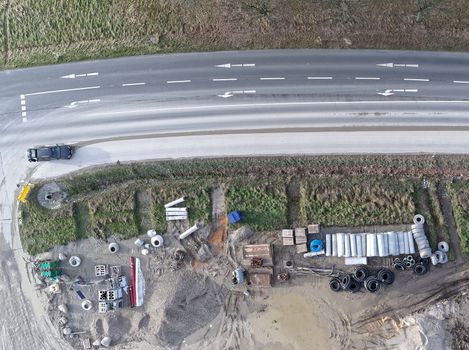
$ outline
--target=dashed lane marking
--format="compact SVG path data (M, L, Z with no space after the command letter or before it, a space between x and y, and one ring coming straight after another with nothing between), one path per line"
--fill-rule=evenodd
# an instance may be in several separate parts
M228 81L237 81L237 78L215 78L211 80L215 82Z
M382 78L378 77L355 77L355 80L379 80Z
M331 80L334 78L332 77L307 77L308 80Z
M469 81L464 81L456 80L454 81L453 82L453 83L460 84L469 84Z
M171 84L186 83L191 83L191 80L169 80L171 81L166 81L167 84Z
M123 87L130 86L137 86L146 85L146 83L144 82L140 82L138 83L126 83L122 84Z
M412 78L405 78L402 80L407 81L425 82L429 82L430 80L431 79Z
M260 77L262 78L258 78L261 80L285 80L285 77Z

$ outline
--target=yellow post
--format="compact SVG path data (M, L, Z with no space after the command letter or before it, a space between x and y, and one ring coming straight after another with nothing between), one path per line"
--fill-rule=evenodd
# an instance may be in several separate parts
M27 198L30 192L33 185L31 183L27 183L29 184L24 185L21 192L17 198L20 202L25 203L27 202Z

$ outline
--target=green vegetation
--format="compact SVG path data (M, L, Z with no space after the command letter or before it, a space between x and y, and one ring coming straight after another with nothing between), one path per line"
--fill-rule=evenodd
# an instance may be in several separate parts
M0 68L56 63L93 58L111 57L153 53L278 48L359 48L449 50L468 51L467 29L469 25L469 8L466 1L403 0L370 2L366 0L348 1L339 0L323 1L293 0L246 0L240 1L216 0L103 0L95 1L73 0L0 0L0 21L2 25L0 39L3 54Z
M450 241L436 185L439 180L460 176L469 177L469 157L389 156L323 157L308 157L245 158L167 161L109 166L58 179L58 183L68 194L66 206L58 210L47 210L40 207L36 200L38 184L32 194L30 203L20 206L21 222L20 230L24 248L33 254L76 239L92 236L102 239L110 237L129 238L153 228L160 232L166 232L164 204L181 196L187 197L184 205L188 207L190 223L211 223L211 194L214 187L221 183L226 184L226 210L241 210L245 216L244 222L257 230L273 230L316 222L329 226L356 226L410 223L415 213L422 213L426 219L433 248L439 240ZM469 182L456 180L450 187L455 217L464 250L468 251L469 223ZM422 178L428 178L431 187L423 189Z
M185 197L185 202L181 205L177 206L184 206L188 207L189 221L193 223L197 221L202 222L209 223L211 216L211 187L204 181L189 182L185 181L171 181L173 182L163 183L152 187L152 202L158 204L154 206L153 215L155 223L154 229L159 232L166 232L166 219L164 204L181 197Z
M351 226L382 225L400 223L410 223L415 212L415 208L412 199L412 194L414 190L413 181L408 179L368 177L356 176L358 177L315 177L308 180L305 185L306 200L303 202L306 219L305 223L318 222L328 226Z
M244 182L236 181L230 184L226 192L227 211L238 210L243 213L243 220L242 224L246 224L259 231L281 229L288 226L287 219L287 199L285 183L277 182L261 182L249 180Z
M469 181L454 180L448 187L448 191L451 197L454 218L456 223L461 244L462 254L469 255Z
M27 205L21 205L20 209L21 221L21 235L23 248L31 254L37 254L48 250L55 245L62 245L81 238L80 232L76 231L73 215L72 206L68 205L63 207L58 210L51 211L40 206L37 201L32 201ZM37 187L32 190L31 198L37 196Z

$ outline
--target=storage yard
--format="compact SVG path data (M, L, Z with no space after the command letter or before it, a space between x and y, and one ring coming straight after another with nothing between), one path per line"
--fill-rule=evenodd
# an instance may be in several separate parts
M36 255L28 263L30 279L58 332L76 349L89 349L102 347L146 349L145 344L160 348L270 348L277 341L299 349L307 346L308 340L301 331L288 325L308 320L315 328L318 345L331 348L372 342L390 348L397 337L404 337L401 343L410 347L418 344L420 332L413 330L423 328L424 320L416 316L402 323L410 315L437 303L455 303L462 308L466 305L461 292L469 283L465 265L454 261L454 242L435 239L435 208L422 215L414 210L414 215L390 224L337 226L315 221L301 225L301 220L290 222L292 204L284 210L285 220L275 219L277 229L262 230L265 218L250 226L249 197L242 201L235 196L236 191L247 191L247 182L242 186L212 186L208 203L204 199L203 206L210 212L201 214L200 202L193 193L206 193L183 184L183 191L171 190L165 200L153 202L151 211L165 223L148 218L148 225L130 238L114 233L105 238L100 234L53 247L50 251ZM58 181L53 183L36 184L23 205L22 231L31 236L31 213L47 213L68 207L71 189ZM100 228L102 233L117 224L116 219L109 217ZM266 187L265 194L257 187L258 193L265 198L278 189ZM27 209L37 200L42 207L52 206L56 209ZM94 197L80 197L79 208ZM442 340L446 344L458 339L459 330L452 338ZM289 201L293 191L289 186L285 200ZM299 307L295 316L289 308ZM462 315L453 321L465 322ZM458 329L455 322L447 327ZM71 212L76 213L77 207L75 203ZM106 190L98 195L106 198Z

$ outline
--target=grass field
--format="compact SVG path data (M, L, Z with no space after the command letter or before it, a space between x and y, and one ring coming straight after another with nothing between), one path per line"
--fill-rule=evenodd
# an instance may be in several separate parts
M303 202L306 219L305 224L313 222L321 223L327 226L352 226L381 225L401 223L410 223L415 212L415 208L412 198L414 188L412 180L396 178L366 177L358 176L356 177L333 177L323 178L315 177L310 179L305 183L304 190L306 198Z
M94 1L72 0L0 0L0 19L2 26L0 41L3 52L2 67L15 67L31 65L57 63L92 58L110 57L152 53L277 48L355 48L453 50L469 50L469 6L465 0L397 0L393 1L341 0L320 1L296 0L245 0L241 1L217 0L105 0Z
M448 191L451 197L454 218L457 226L459 236L461 243L461 248L463 253L467 256L469 256L469 182L465 181L459 181L455 180L448 187Z
M68 194L68 203L63 210L47 210L38 206L34 194L41 185L36 186L30 203L20 206L22 224L20 229L24 247L33 253L44 251L55 245L90 236L105 239L110 237L129 238L153 228L162 233L166 231L164 204L181 196L186 197L190 223L209 223L211 219L211 191L218 183L225 183L227 211L240 210L245 214L244 222L257 230L273 230L316 222L328 226L357 226L410 223L415 212L423 214L427 221L429 237L433 248L439 240L450 241L447 227L442 214L440 201L436 189L438 179L443 178L447 180L457 176L469 177L468 157L445 157L437 158L428 156L367 156L335 157L297 157L251 158L170 161L109 166L65 177L57 181ZM450 187L456 221L464 250L468 251L469 223L469 185L467 181L454 181ZM430 187L423 189L422 178L429 179Z
M245 180L247 181L234 181L230 183L226 193L226 197L227 211L237 210L242 212L243 216L242 224L246 224L259 231L270 230L276 230L284 228L288 226L287 217L287 200L286 187L284 182L254 181Z

